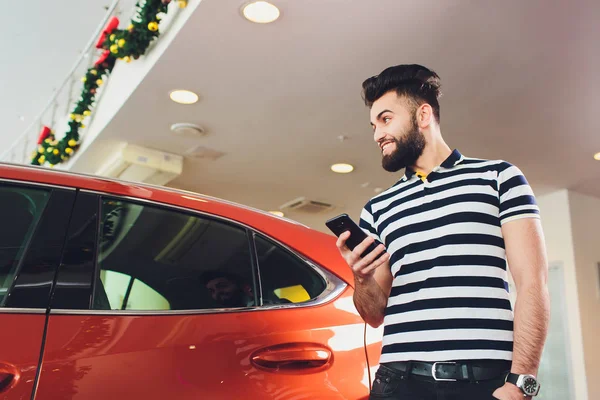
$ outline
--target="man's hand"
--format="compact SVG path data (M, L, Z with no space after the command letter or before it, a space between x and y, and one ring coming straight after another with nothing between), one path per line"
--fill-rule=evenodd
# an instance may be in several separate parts
M389 254L385 253L385 247L381 244L363 258L361 258L361 254L375 241L372 237L368 237L362 242L352 251L346 246L346 242L350 235L350 232L344 232L338 239L336 244L340 252L352 270L358 282L362 282L366 279L373 277L376 269L387 262L389 259ZM380 258L376 258L381 254Z
M524 393L516 386L510 383L505 383L505 385L497 389L493 394L496 399L503 400L522 400L524 399L531 400L531 396L524 396Z

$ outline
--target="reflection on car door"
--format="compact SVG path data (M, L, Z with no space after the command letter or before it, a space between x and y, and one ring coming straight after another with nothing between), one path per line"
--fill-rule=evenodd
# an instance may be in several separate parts
M360 398L368 396L368 380L363 337L364 324L353 308L350 288L338 278L310 264L285 248L264 238L256 239L255 233L230 221L149 204L88 194L79 197L74 210L64 257L59 272L49 320L43 364L37 395L38 399L55 398L57 394L74 399L110 399L140 398L215 399Z
M0 321L2 328L0 332L0 396L6 400L30 398L34 389L41 353L43 349L43 338L46 321L46 314L56 270L60 261L68 221L76 191L14 183L2 181L0 185Z

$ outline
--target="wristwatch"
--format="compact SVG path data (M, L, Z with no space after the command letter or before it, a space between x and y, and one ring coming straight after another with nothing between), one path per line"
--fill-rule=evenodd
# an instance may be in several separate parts
M512 383L520 389L527 396L537 396L540 390L540 385L535 376L531 375L521 375L517 374L509 373L507 377L506 382Z

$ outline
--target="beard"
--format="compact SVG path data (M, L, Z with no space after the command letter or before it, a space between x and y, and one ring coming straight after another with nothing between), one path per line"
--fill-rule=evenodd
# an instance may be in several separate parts
M219 297L219 301L223 306L228 307L238 307L243 306L244 301L243 297L241 293L235 293L229 296L221 296Z
M426 143L424 135L419 131L416 120L412 119L409 128L400 139L394 138L391 140L396 144L396 149L390 154L382 156L382 167L389 172L396 172L404 168L414 165L423 152Z

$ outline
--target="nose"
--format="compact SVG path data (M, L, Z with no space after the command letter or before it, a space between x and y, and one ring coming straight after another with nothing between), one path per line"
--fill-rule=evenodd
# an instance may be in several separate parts
M385 137L385 135L382 131L381 129L376 126L375 125L373 137L375 142L378 143Z

